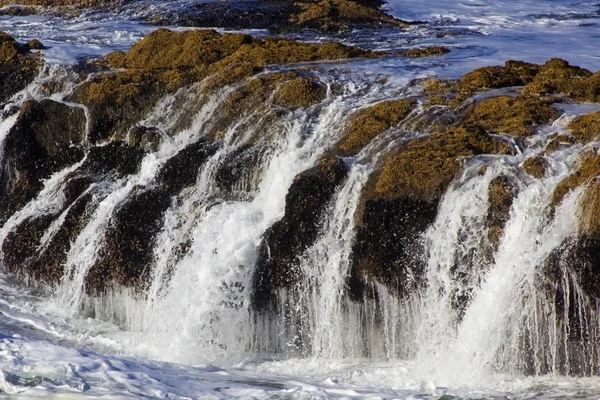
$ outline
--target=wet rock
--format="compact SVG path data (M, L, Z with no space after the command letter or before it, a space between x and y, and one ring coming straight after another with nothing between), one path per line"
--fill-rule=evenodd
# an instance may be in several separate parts
M414 48L401 52L400 55L412 58L420 58L425 57L440 56L448 53L451 51L447 48L442 46L432 46L428 47L418 48Z
M534 94L559 94L567 96L578 101L596 101L600 92L600 75L594 75L588 70L576 66L572 66L566 61L558 58L554 58L540 66L540 71L531 82L526 85L523 89L523 93Z
M405 28L410 25L406 22L395 18L381 11L367 2L362 1L340 0L319 0L315 1L299 1L294 4L289 20L293 25L293 27L281 27L282 30L299 29L307 28L309 29L327 32L338 32L347 31L354 28L362 26L377 26L398 27Z
M37 39L33 39L29 41L24 45L24 48L30 51L33 50L43 50L47 48Z
M397 125L403 120L416 108L417 104L416 100L412 99L401 99L399 100L382 102L359 111L350 117L350 121L346 130L345 136L339 148L346 154L356 154L373 139L381 133L390 128Z
M220 166L216 172L214 178L217 185L223 192L230 192L234 191L243 192L251 192L257 188L261 171L261 160L264 153L268 148L261 146L253 146L247 145L241 147L235 151L228 153L221 162Z
M282 84L277 91L275 99L275 104L288 108L294 108L307 107L319 103L324 100L326 93L326 87L316 79L298 77Z
M402 21L380 10L384 2L377 0L303 0L299 1L239 2L200 3L175 12L167 12L149 15L149 21L157 25L171 25L205 27L224 27L232 29L267 29L278 33L303 31L307 30L333 33L349 31L353 29L374 29L382 27L395 28L403 28L416 23Z
M514 199L518 192L518 188L511 178L505 175L501 175L491 181L488 190L488 199L489 205L486 220L486 225L488 229L488 240L494 250L497 249L504 231L505 226L510 217L510 212Z
M424 261L420 236L435 219L440 199L460 169L465 158L486 153L511 154L515 151L508 143L488 136L482 129L459 127L421 139L413 140L393 154L370 180L363 193L363 207L359 210L357 235L353 251L352 281L365 283L375 281L385 284L401 296L408 295L423 282ZM360 298L363 294L359 291L353 297ZM355 283L354 287L360 289L360 285Z
M0 0L0 6L10 6L15 4L28 7L29 8L49 8L61 10L64 14L70 11L88 9L113 8L119 6L120 2L117 0Z
M135 126L130 129L125 139L125 140L129 146L142 149L146 152L156 152L163 137L163 133L158 129L153 127L139 126Z
M584 144L589 142L595 139L600 133L600 111L593 113L576 117L569 125L568 127L571 131L571 134L575 137L577 141Z
M284 287L290 287L298 282L298 273L297 266L298 258L317 238L320 230L323 214L334 194L337 186L341 183L348 173L348 168L342 160L330 155L324 159L315 167L296 176L287 194L285 212L283 218L272 226L265 234L263 238L263 249L258 260L255 281L255 303L258 307L267 305L274 289Z
M334 42L318 44L301 43L293 40L273 37L261 40L245 34L226 33L222 35L213 30L196 30L177 32L164 29L153 32L137 43L126 53L113 55L109 60L111 66L131 69L162 70L199 67L213 65L212 71L242 63L250 63L257 66L300 62L307 61L330 60L360 57L375 57L379 54Z
M86 276L86 289L89 294L96 295L103 293L106 289L118 286L126 286L141 289L145 287L153 254L152 250L155 237L162 227L162 216L171 203L171 197L168 192L158 187L152 188L136 187L126 201L119 208L111 218L110 225L104 236L104 241L100 249L97 262L91 267Z
M546 171L550 166L548 162L543 156L539 156L529 158L523 162L522 166L525 171L530 175L538 179L540 179L544 177Z
M551 141L547 144L544 150L544 153L549 153L569 146L577 142L572 136L568 135L555 135Z
M37 75L43 62L37 57L28 53L30 49L25 46L20 46L17 41L4 32L0 32L0 82L3 82L0 86L0 103L5 101L31 83Z
M595 179L600 173L600 155L595 154L595 151L589 151L583 156L579 166L576 171L559 183L554 190L551 204L556 205L560 204L566 195L573 190L583 185L587 185Z
M120 178L137 172L145 152L142 149L131 147L122 142L111 142L107 144L93 147L89 151L86 159L78 171L94 177L98 180L104 179L109 174L114 174L115 177Z
M473 92L515 86L523 86L533 81L540 69L539 65L518 61L509 60L502 66L495 66L479 68L463 76L459 85L461 91L468 92Z
M110 138L114 136L118 138L126 136L128 130L138 122L145 113L149 112L161 96L167 93L166 84L152 74L143 72L124 72L112 74L105 74L94 78L78 88L70 99L88 106L90 117L90 126L89 139L91 143L97 143Z
M531 136L534 132L534 128L539 125L549 123L558 117L559 113L555 110L547 103L536 97L522 96L516 97L502 96L487 99L477 103L468 113L466 119L467 124L480 126L488 131L492 133L504 133L517 136Z
M3 154L4 169L9 171L8 175L13 178L9 180L5 196L0 201L0 220L4 220L8 216L23 206L36 195L43 186L42 179L48 178L53 174L83 158L85 153L83 142L85 138L85 114L83 110L50 100L39 101L29 101L24 104L14 125L7 135L4 145Z
M0 8L0 15L5 16L24 16L33 15L37 13L36 8L28 6L24 6L17 4L12 5L7 5Z
M172 195L177 194L186 187L193 185L196 181L199 169L206 161L211 156L218 150L219 145L208 141L201 140L186 147L167 161L159 172L156 179L157 185L160 185L162 189Z
M67 260L68 253L73 243L90 220L93 214L95 205L104 197L95 192L91 192L76 198L73 202L68 204L68 209L63 210L66 214L62 224L43 249L38 250L38 255L28 266L30 276L48 283L58 283L64 274L64 265Z
M488 136L484 130L474 127L459 127L450 129L443 133L436 134L421 140L414 140L395 154L384 164L378 177L374 189L375 195L389 197L401 197L408 196L422 199L429 202L437 202L460 168L464 157L471 157L478 154L512 154L514 150L510 143Z
M3 259L3 263L7 270L18 277L25 278L30 276L37 280L46 280L47 276L43 276L39 274L31 274L30 270L34 267L38 244L45 231L54 219L54 215L47 215L40 217L27 219L14 230L9 233L2 244Z

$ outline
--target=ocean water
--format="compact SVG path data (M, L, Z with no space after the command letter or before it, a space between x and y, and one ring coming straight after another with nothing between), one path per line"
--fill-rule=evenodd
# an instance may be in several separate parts
M91 301L82 294L82 279L94 256L111 214L135 186L152 180L161 164L201 133L224 97L215 96L195 117L193 125L144 159L139 173L112 183L98 203L97 211L69 254L67 266L72 273L53 293L14 282L0 274L0 396L25 399L38 397L126 399L130 398L389 399L600 399L600 378L560 374L558 349L565 333L550 322L556 317L534 290L535 270L547 255L578 228L574 213L581 192L573 192L550 218L544 211L555 185L570 173L583 149L577 146L554 153L549 176L535 182L519 175L516 166L538 150L574 116L598 109L596 105L564 106L561 118L538 131L539 144L518 155L475 159L446 193L436 221L425 234L429 288L417 298L405 303L379 287L384 306L349 304L342 294L360 191L384 152L391 150L399 138L382 137L350 161L350 175L337 190L334 203L327 211L319 239L305 254L300 265L307 278L294 293L280 293L282 315L290 311L286 295L303 305L291 317L305 320L308 333L281 329L281 320L256 317L248 307L247 294L224 290L239 281L248 286L262 233L282 216L286 194L296 174L309 168L340 136L346 115L362 105L403 94L410 79L426 76L457 77L475 68L515 59L539 63L556 56L595 71L600 69L600 5L594 2L557 0L429 1L397 0L386 5L399 18L431 21L404 32L356 32L338 35L307 35L299 38L312 41L335 40L379 50L393 51L417 46L444 45L453 51L441 57L418 59L389 58L317 64L323 82L343 84L342 94L329 94L322 106L293 114L272 129L274 147L261 160L260 183L248 187L245 199L214 204L216 192L212 173L223 159L255 133L250 129L240 137L233 126L225 135L225 145L203 167L194 190L166 214L148 298L140 299L124 292ZM188 2L131 2L120 15L96 11L71 19L48 16L0 17L0 28L21 41L38 38L49 48L41 52L50 65L35 83L11 100L16 104L46 95L39 88L45 79L61 79L69 92L69 67L85 57L100 56L115 50L125 50L154 28L138 18L157 9L185 7ZM487 186L500 173L514 176L520 187L495 260L482 282L467 282L465 288L477 294L457 327L448 296L457 284L447 275L455 260L476 252L488 202ZM44 191L0 229L0 240L22 219L51 212L63 203L61 179L69 172L67 168L46 181ZM540 365L550 366L529 377L518 372L517 340L520 334L517 321L526 321L531 332L548 332L532 345ZM169 255L182 236L196 238L188 255L174 264ZM159 126L171 110L159 106L147 119ZM297 335L308 335L311 347L300 352L293 346ZM15 116L0 121L0 145L15 120ZM407 130L399 141L421 134ZM387 76L386 84L372 85L374 79ZM351 71L344 77L335 72L341 68ZM488 167L484 175L476 173L484 163ZM359 326L363 320L384 322ZM368 348L372 356L365 358L363 349ZM590 352L599 350L592 342Z

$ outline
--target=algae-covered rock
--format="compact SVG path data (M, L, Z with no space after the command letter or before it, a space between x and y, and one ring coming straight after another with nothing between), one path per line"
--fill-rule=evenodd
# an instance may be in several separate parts
M342 160L333 156L329 156L320 161L317 166L296 176L286 196L285 212L283 218L272 226L264 235L262 247L269 251L262 251L258 261L255 277L254 303L260 307L265 306L270 302L274 288L289 287L298 282L298 258L317 238L320 230L323 213L335 192L336 188L348 174L348 168Z
M488 239L494 250L498 247L503 233L506 222L509 220L511 207L518 190L517 186L507 175L501 175L491 181L488 190L488 201L489 205L486 220L486 225L488 229Z
M414 48L401 52L400 55L412 58L430 57L435 56L440 56L444 54L451 52L449 49L443 46L429 46L431 47Z
M409 24L381 11L377 8L365 1L339 0L323 0L309 1L305 0L295 2L290 16L288 21L293 24L295 30L305 28L328 32L336 32L345 31L362 25L379 26L408 27Z
M351 280L354 298L362 298L361 287L370 282L380 282L393 290L401 296L407 296L423 284L425 265L423 244L420 239L421 235L435 219L440 199L461 168L464 159L483 153L510 154L515 150L508 143L488 136L482 129L459 127L421 139L415 139L396 151L370 179L363 192L363 203L358 212L358 226L353 252Z
M525 160L522 165L523 169L530 175L538 179L540 179L544 177L546 171L550 166L548 162L544 157L540 156L532 157Z
M0 103L5 101L31 83L40 70L42 62L37 56L28 53L30 49L26 46L20 46L19 43L5 32L0 31Z
M591 151L585 154L577 170L558 184L553 193L552 202L553 205L558 205L569 192L583 185L586 185L593 181L600 173L600 155L595 154L595 152Z
M402 148L385 163L378 177L373 191L377 196L388 197L411 197L430 202L437 202L461 167L462 159L480 154L511 154L515 151L509 143L489 136L482 129L459 127L450 129L443 133L436 134L421 140L413 140L406 147Z
M77 89L73 96L75 100L89 106L91 117L90 141L94 142L111 137L123 138L136 121L154 105L159 98L182 87L210 76L210 80L205 83L201 95L205 96L225 85L238 82L259 72L265 65L362 57L376 57L380 54L337 43L308 44L281 38L256 39L249 35L228 33L221 34L213 30L195 30L176 32L165 29L160 29L144 37L126 53L120 52L111 53L106 58L109 65L114 68L126 68L127 71L104 74L94 78ZM317 80L292 81L282 87L279 98L284 106L295 107L313 104L323 97L323 90ZM269 74L280 77L279 82L293 78L283 74ZM260 104L258 98L254 105ZM237 104L237 110L243 107Z
M539 65L518 61L509 60L502 66L483 67L466 74L460 81L460 91L471 92L493 89L516 86L523 86L533 81L540 69Z
M572 66L566 61L558 58L554 58L539 67L539 72L532 81L523 88L523 93L534 94L560 94L565 95L579 101L596 101L597 97L600 92L600 79L596 76L592 77L593 74L587 70L576 66Z
M350 121L346 129L345 136L339 148L345 153L354 154L358 153L361 149L382 132L398 124L410 114L414 110L417 105L417 101L413 99L401 99L392 101L385 101L359 111L350 117Z
M522 96L518 97L502 96L487 99L477 103L468 113L466 119L466 124L476 125L480 126L492 133L504 133L517 136L528 136L534 133L533 128L538 125L548 123L557 118L559 113L548 104L536 97Z
M576 142L576 140L573 136L569 135L559 134L561 135L555 135L552 139L546 146L543 153L548 153L570 146Z
M582 143L586 143L592 141L600 135L600 111L593 113L576 117L569 125L568 127L571 131L571 134L575 137L578 142Z
M326 97L326 88L322 83L315 79L298 77L282 84L277 91L275 98L275 103L285 107L292 108L307 107L321 102Z
M258 66L273 64L292 63L308 61L329 60L360 57L373 57L378 54L333 42L319 44L303 43L288 39L278 38L256 39L249 35L229 33L221 34L213 30L195 30L180 32L176 32L165 29L160 29L151 33L138 42L125 54L118 53L110 57L109 61L113 67L135 69L158 70L201 67L221 62L214 67L213 71L229 66L242 63L248 63Z

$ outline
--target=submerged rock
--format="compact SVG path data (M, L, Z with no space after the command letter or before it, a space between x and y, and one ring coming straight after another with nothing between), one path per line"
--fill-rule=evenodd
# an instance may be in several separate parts
M450 52L448 48L441 46L430 46L432 47L414 48L410 49L402 52L399 54L407 57L416 58L436 56L440 56Z

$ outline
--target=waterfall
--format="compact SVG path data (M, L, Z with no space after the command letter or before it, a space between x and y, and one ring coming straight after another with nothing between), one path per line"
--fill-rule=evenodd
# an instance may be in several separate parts
M355 83L332 72L318 76L326 85L326 98L317 105L293 109L278 108L272 98L233 117L226 127L215 129L233 94L257 76L208 96L200 82L163 97L136 125L157 130L160 140L155 148L145 148L135 171L120 176L105 174L76 195L76 201L89 196L84 224L70 239L61 279L52 289L52 312L65 316L84 315L114 322L132 334L125 339L133 352L157 359L185 363L237 361L253 354L330 359L412 360L421 372L440 381L468 383L497 374L597 374L599 328L596 304L586 296L575 273L564 263L558 263L555 282L547 278L548 258L578 232L577 214L582 189L571 192L558 206L551 203L556 186L568 176L586 149L578 145L554 154L546 177L532 180L519 165L545 144L545 133L524 151L512 156L483 155L470 158L439 200L435 221L414 241L422 244L425 269L422 285L407 295L374 277L364 276L362 297L353 295L349 282L352 277L353 249L366 195L387 159L410 141L423 139L445 111L441 108L432 112L419 103L402 125L385 130L354 156L336 152L353 113L384 98L414 96L414 87L394 88L370 84L357 74ZM139 288L115 285L97 293L90 291L86 279L102 255L118 212L139 192L172 182L158 182L163 168L178 156L205 143L211 143L199 167L192 168L192 183L171 193L156 221L158 228L153 242L143 243L151 259ZM301 174L314 168L327 156L342 162L347 172L320 213L317 236L288 266L299 278L288 287L274 288L270 305L262 310L251 302L262 246L271 228L285 216L287 193ZM25 222L42 217L53 217L40 234L37 252L43 254L64 226L76 202L67 203L65 188L86 163L87 157L50 175L34 198L9 217L0 229L1 244ZM84 105L64 101L75 85L70 71L48 69L27 89L13 98L15 105L45 96L40 86L67 76L68 80L52 99L84 110L89 134L90 112ZM507 178L516 190L496 244L489 236L490 189L499 178ZM19 116L7 108L0 122L0 148ZM563 130L571 117L563 115L553 127ZM112 143L83 144L88 153Z

